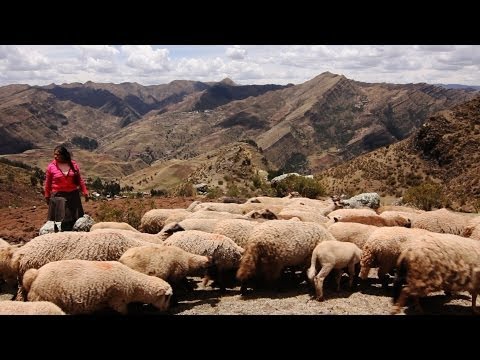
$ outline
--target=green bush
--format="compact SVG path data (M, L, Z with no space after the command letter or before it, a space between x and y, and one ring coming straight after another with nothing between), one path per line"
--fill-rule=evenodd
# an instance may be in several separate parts
M191 197L196 195L196 190L193 185L192 183L188 182L178 185L173 191L173 195L176 196Z
M108 221L125 222L138 230L143 214L150 210L156 208L153 200L148 201L140 200L135 202L127 198L120 208L113 207L109 201L101 203L95 217L96 222Z
M272 188L276 191L276 196L282 197L287 195L291 192L297 191L301 196L310 198L314 199L325 194L325 190L323 186L317 180L300 176L289 176L283 180L272 184Z
M413 187L406 190L403 197L403 202L406 204L411 204L417 207L426 211L430 211L433 207L437 208L441 208L445 202L445 198L442 191L442 187L438 184L429 182Z

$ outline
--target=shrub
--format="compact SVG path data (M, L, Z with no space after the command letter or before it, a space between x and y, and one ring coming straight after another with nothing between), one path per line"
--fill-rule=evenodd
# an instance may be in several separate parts
M272 188L276 191L276 196L283 197L294 191L298 192L301 196L310 198L314 199L325 194L325 190L323 186L317 180L300 176L289 176L283 180L272 184Z
M192 183L188 182L178 185L173 191L173 195L176 196L191 197L196 195L196 190Z
M445 202L445 198L443 194L441 186L437 184L429 182L407 189L404 194L403 199L403 203L411 204L417 207L426 211L430 211L434 207L438 208L442 207Z
M138 230L142 215L149 210L156 208L152 199L148 202L143 200L135 201L127 198L120 208L112 206L111 202L102 202L97 212L95 217L98 222L105 221L126 222Z

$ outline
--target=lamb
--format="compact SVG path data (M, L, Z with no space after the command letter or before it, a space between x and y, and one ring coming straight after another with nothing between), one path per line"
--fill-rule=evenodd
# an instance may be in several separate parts
M52 302L44 301L25 302L15 301L0 301L0 315L65 315L65 312Z
M212 232L216 225L223 220L217 219L206 219L188 218L179 222L178 225L185 229L186 230L196 230L213 233Z
M377 226L361 224L362 223L336 222L328 227L328 229L335 238L338 241L354 243L356 245L361 249L363 249L365 243L369 237L375 230L379 229Z
M355 265L359 263L360 261L362 251L359 247L352 243L335 241L325 241L318 244L313 251L311 259L311 265L307 272L307 277L315 287L316 296L317 300L322 301L323 299L323 282L328 275L333 269L337 269L336 279L337 291L340 291L340 282L342 273L341 269L347 267L349 276L349 286L352 287L355 276ZM317 274L317 264L319 264L321 268Z
M218 274L211 276L217 281L220 286L220 290L225 291L227 276L230 271L238 268L244 249L236 244L234 241L227 237L219 234L215 234L194 230L176 232L163 243L168 246L173 245L191 253L204 256L211 256L218 270Z
M98 229L120 229L127 230L135 232L139 232L139 231L126 222L101 222L94 224L90 229L91 232Z
M152 305L162 311L168 308L172 290L171 286L162 279L140 273L116 261L93 261L76 259L56 261L47 264L38 269L28 269L23 278L23 286L27 293L27 300L32 301L49 301L54 303L64 310L67 314L88 314L109 307L122 314L127 314L127 305L132 302L139 302Z
M193 213L184 209L176 208L178 209L153 209L147 212L142 216L139 231L154 234L158 233L163 227L166 223L175 221L177 222L183 220Z
M240 266L237 272L237 278L242 284L242 293L245 294L247 287L247 282L254 278L258 280L264 280L266 284L271 286L278 282L281 276L282 270L287 267L294 267L298 266L307 268L309 264L312 252L318 243L327 240L336 240L323 226L314 223L283 220L273 220L261 224L255 227L252 231L244 253L240 262Z
M447 292L458 291L469 291L472 297L472 309L474 313L478 313L476 306L476 298L480 288L480 242L454 235L429 233L424 235L422 239L414 240L403 250L398 259L397 266L399 270L394 283L393 296L394 306L391 314L397 313L404 307L409 296L415 296L418 304L418 297L426 296L431 292L443 290Z
M151 246L147 246L135 247L128 250L120 257L119 262L135 270L148 275L158 277L166 281L174 287L186 280L186 276L203 276L213 265L211 257L203 256L190 253L174 245L161 247Z

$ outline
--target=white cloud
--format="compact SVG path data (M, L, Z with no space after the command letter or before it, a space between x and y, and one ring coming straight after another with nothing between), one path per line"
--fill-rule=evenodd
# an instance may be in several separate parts
M169 49L154 49L149 45L141 45L139 46L122 46L121 49L127 56L126 65L137 70L149 72L162 71L166 71L170 69Z
M138 82L145 85L162 84L178 79L205 81L218 81L228 76L238 84L261 84L272 83L281 84L305 82L325 71L344 75L350 79L367 82L409 83L413 82L444 83L463 83L467 85L480 85L480 46L460 45L277 45L221 45L169 46L159 45L121 46L99 45L89 46L12 45L0 47L0 86L18 82L42 85L54 82L61 83L94 81L119 83L124 82Z
M244 60L247 54L247 50L241 47L241 46L236 45L232 47L226 49L226 56L234 60Z

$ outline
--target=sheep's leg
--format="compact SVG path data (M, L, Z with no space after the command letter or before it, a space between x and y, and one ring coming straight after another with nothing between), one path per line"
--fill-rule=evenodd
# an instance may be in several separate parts
M386 271L381 267L379 267L378 272L378 277L382 285L382 288L386 290L388 288L389 278L387 275L387 271Z
M328 265L323 266L319 272L315 277L314 279L316 294L316 299L319 301L323 301L324 297L323 296L323 284L325 279L332 270L335 267L331 264L326 264Z
M392 311L391 312L392 315L398 314L405 305L409 296L409 291L408 287L404 287L401 291L400 295L397 302L393 307Z
M472 310L474 314L479 315L480 315L480 313L478 309L476 307L476 301L478 293L477 291L473 291L471 292L472 302Z
M110 307L116 311L123 315L125 315L128 313L128 309L127 305L125 301L119 298L118 299L112 300L109 303Z
M420 299L419 296L414 296L414 305L415 309L418 313L423 314L423 312L424 312L422 307L420 303Z
M336 283L336 291L339 292L340 290L340 286L341 278L343 274L343 270L341 269L336 269L335 279Z
M356 280L355 265L355 264L353 261L348 264L349 286L351 290L353 288L354 280ZM356 281L355 282L356 284Z

